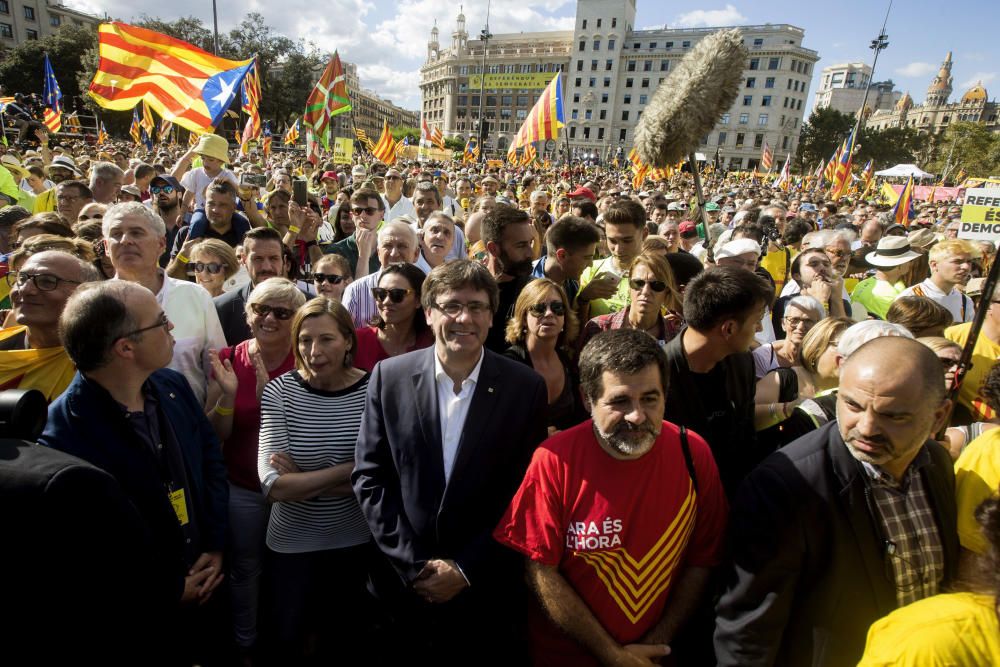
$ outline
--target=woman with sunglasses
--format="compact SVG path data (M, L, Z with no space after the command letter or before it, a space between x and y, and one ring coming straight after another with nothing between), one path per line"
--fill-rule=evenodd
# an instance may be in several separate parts
M543 277L528 283L520 293L515 304L513 317L507 322L506 339L510 346L503 355L532 367L545 380L548 391L548 424L550 433L572 427L586 419L587 415L582 403L577 370L570 357L570 348L576 337L578 324L564 289L558 283Z
M249 295L246 306L246 317L253 337L233 347L221 349L212 359L213 376L209 383L206 406L208 416L222 444L229 482L230 560L229 586L231 590L234 633L240 649L250 651L256 642L259 583L264 549L264 539L270 508L266 498L262 494L257 470L259 429L261 416L260 397L267 382L294 368L290 319L305 302L305 296L289 281L282 278L272 278L258 284Z
M421 288L426 274L412 263L392 264L382 269L376 286L371 289L378 312L371 322L371 326L357 329L358 345L354 360L355 367L371 372L379 361L411 351L428 347L434 342L433 333L428 326L421 307Z
M368 567L375 556L369 528L351 486L355 447L364 409L369 374L353 366L357 343L351 316L341 304L317 296L298 310L291 324L295 369L269 382L263 392L257 469L263 496L273 504L266 533L268 578L272 592L268 621L275 653L267 664L361 664L368 645L359 640L373 617L366 588ZM306 663L307 646L313 655Z
M340 302L347 287L354 279L347 259L340 255L334 254L326 254L312 264L312 281L316 294Z
M194 277L195 282L207 290L213 298L222 294L226 280L236 274L239 269L239 264L234 249L225 242L218 239L205 238L197 242L190 251L190 260L187 266L188 275Z
M645 331L664 346L678 334L683 326L683 318L680 314L681 308L678 303L678 294L672 270L664 257L653 254L642 253L629 264L626 273L629 283L629 302L623 310L593 318L585 326L579 342L581 350L594 335L603 331L621 328L633 328Z

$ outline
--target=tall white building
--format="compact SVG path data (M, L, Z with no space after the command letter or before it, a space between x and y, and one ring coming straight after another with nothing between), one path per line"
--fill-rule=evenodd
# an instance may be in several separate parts
M604 159L627 154L632 145L636 123L659 84L700 39L721 28L635 30L636 0L577 0L574 31L493 35L487 45L482 101L478 76L483 70L483 42L468 35L463 14L459 16L450 46L442 47L435 27L428 45L428 58L421 70L422 110L429 124L439 126L447 136L466 137L477 134L480 103L487 126L486 151L503 153L547 82L556 71L562 72L566 128L557 145L546 148L553 153L566 150L567 142L572 154L595 154ZM741 26L749 53L739 97L703 141L699 151L732 167L752 167L759 161L765 141L777 154L795 152L802 123L804 106L818 53L803 46L804 30L785 24Z
M899 91L895 91L892 80L872 83L865 103L865 90L869 83L872 71L869 65L862 63L842 63L827 67L822 70L819 85L815 97L814 108L830 108L852 115L857 113L864 102L869 114L876 109L892 110L903 94Z

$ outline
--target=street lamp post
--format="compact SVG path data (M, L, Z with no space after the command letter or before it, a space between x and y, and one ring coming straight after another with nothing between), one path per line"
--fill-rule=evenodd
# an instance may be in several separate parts
M861 107L859 110L854 132L854 142L857 143L859 139L859 133L865 121L867 101L874 77L878 57L881 51L886 49L889 44L886 29L887 22L892 3L891 0L890 1L880 34L876 38L871 41L869 48L874 51L874 56L870 75L865 90Z
M484 161L486 152L485 147L486 125L484 117L484 101L486 70L486 63L488 44L493 35L489 31L489 25L490 3L488 1L486 21L484 28L479 35L483 45L482 65L481 69L479 111L479 125L478 129L480 154L479 155L480 162Z

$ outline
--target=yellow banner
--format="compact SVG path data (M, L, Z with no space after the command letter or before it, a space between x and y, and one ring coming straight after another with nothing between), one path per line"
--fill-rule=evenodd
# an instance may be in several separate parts
M996 241L1000 236L1000 189L994 188L978 188L967 190L963 200L961 219L961 224L958 236L963 239Z
M540 90L546 88L556 74L549 72L541 72L539 73L506 73L486 74L484 90L512 89L536 89ZM483 76L476 74L469 77L468 92L474 92L480 89Z
M353 140L349 138L336 137L334 141L334 164L351 164L353 160Z

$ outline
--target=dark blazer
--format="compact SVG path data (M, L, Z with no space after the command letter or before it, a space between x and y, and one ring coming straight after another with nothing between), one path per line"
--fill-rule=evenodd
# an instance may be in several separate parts
M66 391L50 405L48 421L39 443L81 458L112 474L146 522L152 538L154 557L149 569L152 578L161 583L159 598L165 604L179 601L188 565L184 558L184 535L166 493L158 466L148 447L136 435L119 405L104 388L78 372ZM228 487L220 443L184 376L168 368L152 373L145 387L154 394L180 445L189 484L189 510L196 512L204 552L224 550L228 518Z
M31 651L31 661L36 664L68 664L81 661L102 664L134 664L136 655L160 629L150 616L158 611L148 601L147 565L151 556L151 543L146 524L111 475L80 459L52 449L14 440L0 440L0 520L4 533L4 546L0 551L0 571L9 573L4 588L3 633Z
M869 625L897 608L891 565L879 528L873 497L869 503L867 474L846 448L834 421L799 439L767 458L744 482L731 506L730 537L733 559L726 590L718 605L715 644L719 665L833 667L857 664L862 655ZM959 552L953 467L948 452L931 440L925 444L931 460L920 469L939 527L945 555L945 586L956 577Z
M455 559L472 585L458 597L470 594L477 596L503 585L499 563L508 562L511 554L492 539L491 534L521 482L535 447L546 438L547 391L543 379L530 368L486 350L449 481L445 486L441 432L434 365L434 347L383 360L376 366L368 387L364 417L358 439L352 483L375 540L398 576L375 582L379 596L398 594L410 586L429 559Z
M252 333L247 321L245 309L253 285L249 282L237 290L231 291L214 298L216 309L228 346L232 347L251 338Z

